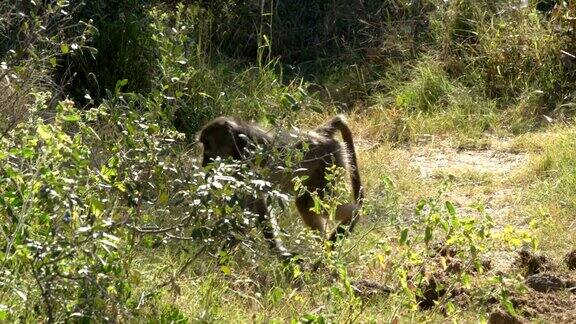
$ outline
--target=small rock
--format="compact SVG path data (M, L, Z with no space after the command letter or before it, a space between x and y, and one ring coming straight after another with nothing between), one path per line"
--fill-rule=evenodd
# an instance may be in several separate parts
M528 277L525 282L530 287L535 290L540 292L544 292L557 291L565 288L565 284L564 284L563 280L555 276L548 274L540 274L538 275L533 275Z
M576 250L573 250L566 255L564 259L565 263L570 270L576 270Z
M519 267L526 268L527 275L534 275L546 270L550 270L551 266L546 257L542 255L535 254L530 251L526 249L523 249L518 252L518 256L515 261L514 264Z
M496 310L490 314L488 320L488 324L520 324L523 322L518 319L507 313L501 310Z
M392 289L387 286L378 283L365 280L359 280L352 283L352 287L358 296L363 297L374 297L380 295L387 296L391 293Z

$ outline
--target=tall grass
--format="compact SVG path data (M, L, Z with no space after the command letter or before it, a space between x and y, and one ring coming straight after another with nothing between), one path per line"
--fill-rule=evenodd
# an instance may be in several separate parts
M576 132L571 128L562 127L555 129L555 133L547 135L529 134L518 139L518 144L524 144L525 148L532 154L530 167L524 172L522 180L530 182L530 193L525 197L526 205L525 212L538 223L540 237L554 237L554 240L542 240L543 249L560 252L569 250L573 248L573 243L576 238L574 228L576 224L573 215L573 211L576 206L576 160L573 153L576 146Z

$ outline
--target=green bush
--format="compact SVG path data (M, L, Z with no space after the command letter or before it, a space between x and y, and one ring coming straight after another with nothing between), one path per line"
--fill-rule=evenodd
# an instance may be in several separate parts
M151 287L141 286L142 272L134 262L140 250L174 242L188 242L189 248L198 251L191 260L217 253L227 240L241 240L246 245L262 243L256 227L258 221L254 214L245 209L241 197L268 192L276 207L286 197L271 188L268 182L232 163L216 163L208 174L181 152L177 145L184 137L165 124L156 122L154 113L135 113L139 98L107 100L98 108L82 111L71 101L59 102L52 120L47 121L40 117L48 108L49 93L35 93L36 101L27 120L19 124L0 141L0 234L3 238L0 244L3 279L0 283L0 316L5 319L63 321L73 319L92 320L129 320L138 316L138 306L144 302L152 308L159 306L155 297L167 285L155 281ZM179 255L177 248L172 255Z
M103 319L124 318L128 315L124 302L130 295L129 261L127 257L128 247L122 241L122 235L113 219L117 210L110 205L115 198L108 194L114 183L110 181L110 172L101 173L91 164L92 154L91 139L98 139L93 129L86 123L96 116L91 112L83 116L68 101L59 103L53 123L45 123L36 113L45 109L50 94L38 93L31 117L16 127L7 137L3 138L0 147L0 180L0 198L3 240L1 245L4 274L0 288L4 297L2 301L9 304L7 319L28 321L41 319L51 322L74 318L99 318ZM68 132L76 128L74 135Z
M498 99L501 105L505 108L521 99L526 93L537 91L545 93L544 100L534 103L531 114L551 111L572 97L574 73L566 63L569 59L561 52L572 51L570 26L560 18L552 18L535 11L532 6L521 8L516 7L505 1L492 2L460 0L450 2L445 6L440 6L432 16L432 29L438 49L446 63L446 69L452 78L456 78L466 86L480 90L488 97ZM570 9L560 4L558 13L569 14Z
M553 108L556 101L561 98L554 97L559 87L566 79L560 59L560 53L564 46L565 39L553 30L553 24L545 21L535 13L523 14L517 12L518 18L514 19L514 12L511 17L504 19L495 18L491 23L484 26L480 32L479 51L484 54L483 64L488 94L494 97L518 97L522 91L531 89L543 91L548 94L548 107Z
M504 119L506 131L524 131L537 125L538 117L554 109L573 114L574 73L569 54L574 52L574 4L561 3L553 13L539 14L528 8L514 8L509 1L343 1L264 1L264 9L255 1L141 1L96 0L83 5L57 0L40 2L0 2L0 151L0 321L99 321L126 322L156 319L163 321L261 321L288 320L306 322L382 321L382 313L388 321L453 319L467 310L478 310L495 299L510 313L516 313L508 296L518 288L515 276L487 273L484 258L492 249L500 251L538 242L527 232L508 226L498 232L481 204L474 212L459 211L441 195L419 201L413 213L390 178L370 169L363 172L377 175L368 183L378 195L366 198L365 219L352 238L327 251L321 236L303 227L288 203L290 199L266 181L266 170L221 159L206 168L198 168L197 147L189 145L198 129L211 118L225 114L258 121L268 126L286 126L299 119L310 125L323 117L310 112L333 112L332 104L360 110L368 98L379 106L370 129L399 141L424 133L441 133L454 130L478 139ZM546 148L538 169L539 185L553 196L558 210L573 208L574 168L574 133L570 133ZM281 263L266 247L257 216L246 208L246 198L268 193L270 212L278 217L289 248L302 253L303 265ZM341 170L336 168L326 176L331 183L323 200L314 192L314 210L333 218L336 206L349 198ZM391 289L367 296L361 286L364 275ZM255 156L293 161L301 152L290 155L259 151ZM379 142L360 137L359 148L372 151ZM319 259L322 265L317 272L306 271L310 259ZM467 299L467 306L456 303L458 291ZM308 86L301 77L306 74L319 85ZM323 103L306 92L317 88ZM557 223L569 229L570 216Z

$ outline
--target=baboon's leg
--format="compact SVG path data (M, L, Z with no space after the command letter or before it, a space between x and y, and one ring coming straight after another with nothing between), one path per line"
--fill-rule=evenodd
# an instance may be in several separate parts
M302 195L296 198L296 205L299 212L305 224L312 229L320 231L323 234L325 230L325 219L318 214L310 210L313 206L313 200L310 194L307 192Z
M263 195L251 202L251 209L258 215L257 224L262 229L264 237L272 250L283 258L289 261L294 255L286 249L278 236L279 228L275 217L268 213L268 207L266 203L266 199Z
M340 221L337 227L331 235L329 240L335 243L339 236L345 236L348 232L352 232L359 218L358 212L360 208L357 204L344 204L337 207L336 214L336 219Z

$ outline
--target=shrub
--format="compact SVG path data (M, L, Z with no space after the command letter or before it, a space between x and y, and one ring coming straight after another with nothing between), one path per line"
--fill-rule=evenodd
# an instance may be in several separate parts
M505 98L509 97L516 98L524 91L532 89L547 92L549 98L548 107L553 108L556 101L562 98L554 98L559 86L564 82L565 78L560 60L560 53L563 47L564 40L553 28L552 24L543 20L535 13L526 14L513 12L507 17L496 17L479 31L479 44L478 48L484 57L482 64L484 68L486 89L489 96Z
M258 219L242 205L242 197L268 192L276 207L285 196L273 190L265 180L233 163L218 163L208 175L181 153L176 144L183 137L166 125L154 121L154 113L137 114L134 108L135 101L128 99L107 100L98 108L82 111L71 101L59 102L53 119L47 121L38 116L47 109L48 93L35 93L36 101L27 120L19 124L0 141L0 218L5 220L0 227L3 239L0 245L0 255L4 264L0 289L3 294L1 316L10 319L43 319L50 322L71 319L128 320L137 314L135 307L157 293L135 295L142 272L132 263L140 245L151 248L163 242L185 241L197 252L192 260L219 251L226 240L241 239L246 245L262 242L255 228ZM167 284L155 283L153 291L165 288Z
M55 69L64 59L72 53L81 50L91 34L91 25L74 20L70 12L78 8L67 1L53 1L46 4L40 4L32 2L1 2L0 7L0 116L0 138L22 121L28 119L28 110L27 105L34 101L31 92L52 89L60 96L59 84L53 84L51 77ZM64 30L74 30L75 32L65 33Z
M44 110L50 94L37 92L35 104L31 108L32 115L2 139L0 158L2 162L0 182L0 214L5 221L1 226L4 238L2 246L2 257L5 267L1 288L9 304L8 318L30 320L40 318L50 322L63 320L67 318L97 318L104 319L125 318L128 314L123 301L130 297L130 282L128 269L127 246L123 244L114 220L117 209L109 208L112 198L107 192L114 183L109 183L109 173L101 173L91 165L92 153L89 143L95 135L93 129L86 124L94 113L87 114L84 118L68 101L59 103L53 123L46 123L36 114L40 110ZM68 133L71 128L77 128L75 134Z

